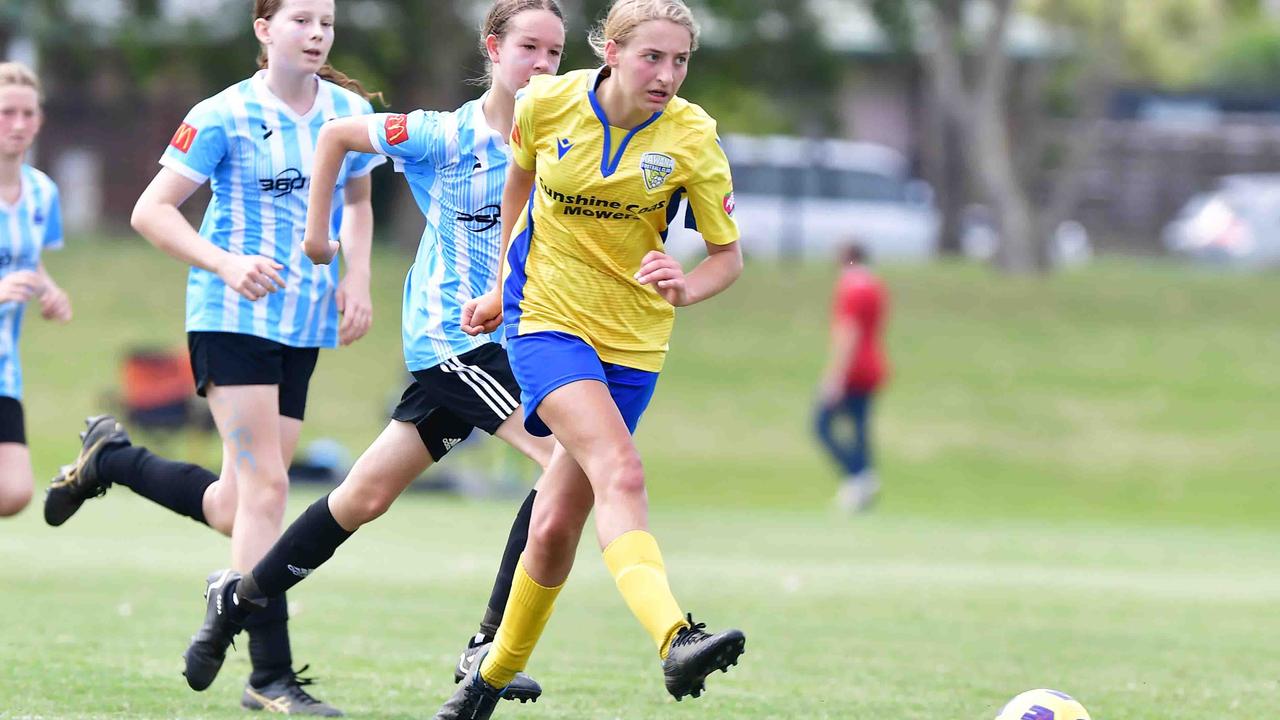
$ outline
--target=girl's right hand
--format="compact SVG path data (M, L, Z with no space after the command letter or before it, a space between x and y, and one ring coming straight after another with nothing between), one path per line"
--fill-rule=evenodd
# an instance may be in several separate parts
M503 312L501 291L496 289L469 301L463 307L461 319L461 328L465 333L474 336L484 333L493 333L501 323Z
M258 300L285 287L285 282L279 272L283 269L283 265L263 256L255 255L237 255L228 253L224 258L217 271L218 276L230 287L242 296L252 301Z
M32 298L40 295L44 289L43 281L36 272L28 270L20 270L11 273L0 279L0 302L26 302Z
M319 236L314 237L309 233L305 233L302 245L303 252L314 264L323 265L331 263L341 248L341 244L337 241L329 239L315 239Z

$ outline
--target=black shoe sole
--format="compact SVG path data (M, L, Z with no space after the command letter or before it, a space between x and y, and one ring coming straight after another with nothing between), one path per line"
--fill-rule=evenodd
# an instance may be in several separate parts
M520 694L505 694L501 696L503 700L512 701L518 701L522 704L530 702L536 703L541 694L534 695Z
M204 624L183 653L184 664L183 675L191 689L198 692L205 690L215 681L226 658L226 646L220 654L201 651L209 646L209 642L196 640L204 629ZM207 576L205 599L207 621L209 613L210 585L219 580L225 575L234 574L227 570L216 570ZM233 639L227 647L234 647ZM218 593L225 589L220 587Z
M530 702L536 703L541 696L541 692L535 693L524 692L518 690L514 693L510 692L501 696L502 700L513 701L518 701L522 704ZM455 678L455 685L462 681ZM456 668L455 673L456 676Z
M706 664L706 671L694 676L685 686L674 689L668 688L669 693L679 702L687 695L698 699L705 689L705 679L718 669L722 672L727 672L730 666L736 666L741 655L745 654L745 636L739 635L735 637L727 638L725 643L712 653Z
M77 512L84 501L62 497L63 493L68 492L65 488L58 487L47 489L45 494L43 516L46 524L52 527L59 527Z
M127 445L129 441L128 435L115 417L109 414L88 417L85 421L87 430L80 432L81 449L74 463L68 467L72 469L67 472L78 475L82 473L92 457L107 446L106 439L115 433L115 427L120 427ZM75 515L86 500L104 493L109 485L103 486L101 481L95 481L93 492L82 497L75 497L78 491L66 485L55 485L46 491L44 506L44 518L47 524L53 527L58 527ZM103 437L86 447L87 438L99 427L107 423L112 426ZM54 499L54 505L50 504L50 499Z
M184 669L183 673L189 687L193 690L198 692L206 690L213 682L219 673L224 660L218 660L213 668L202 668L203 672L193 672L192 663L193 647L189 647L183 655L184 661Z

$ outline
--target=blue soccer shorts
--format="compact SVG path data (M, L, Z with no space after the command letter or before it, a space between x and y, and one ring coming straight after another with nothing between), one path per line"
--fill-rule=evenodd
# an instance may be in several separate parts
M534 436L545 437L552 433L538 415L538 406L547 395L564 385L581 380L595 380L605 384L629 431L634 432L655 391L659 374L602 361L594 349L582 339L564 332L544 331L520 335L508 333L507 350L512 369L521 388L521 401L524 408L526 429Z

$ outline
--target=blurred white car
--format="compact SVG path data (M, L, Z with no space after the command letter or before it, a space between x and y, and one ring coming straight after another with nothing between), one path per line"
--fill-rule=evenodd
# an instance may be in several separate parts
M873 259L926 259L936 254L941 221L928 183L909 177L907 158L892 148L871 143L776 136L761 137L726 135L721 139L733 171L736 207L734 214L741 230L743 252L750 257L828 257L852 238L864 244ZM706 253L700 235L687 227L684 210L672 221L667 240L668 253L685 257Z
M1192 197L1163 231L1163 242L1170 251L1201 261L1245 265L1266 265L1280 263L1280 174L1240 174L1220 177L1215 190Z

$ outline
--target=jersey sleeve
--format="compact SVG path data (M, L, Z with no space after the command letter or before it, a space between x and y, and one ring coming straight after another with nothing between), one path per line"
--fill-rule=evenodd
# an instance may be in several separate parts
M528 92L527 88L517 94L514 115L514 122L510 139L510 145L513 159L523 170L532 171L536 166L536 146L537 136L535 130L534 116L535 98L533 93Z
M227 137L223 116L214 100L210 99L199 104L191 110L175 132L159 163L196 183L204 183L229 151Z
M444 154L444 140L441 128L441 112L418 110L408 114L398 114L382 113L369 116L368 127L370 141L377 152L402 162L437 162Z
M64 245L63 226L60 207L60 192L55 184L50 183L50 190L43 236L41 240L41 249L46 250L54 250L61 249Z
M737 241L741 235L734 217L734 194L729 163L717 138L712 134L713 141L708 143L699 156L699 164L687 187L688 207L686 222L688 226L700 232L704 240L713 244L724 245Z

